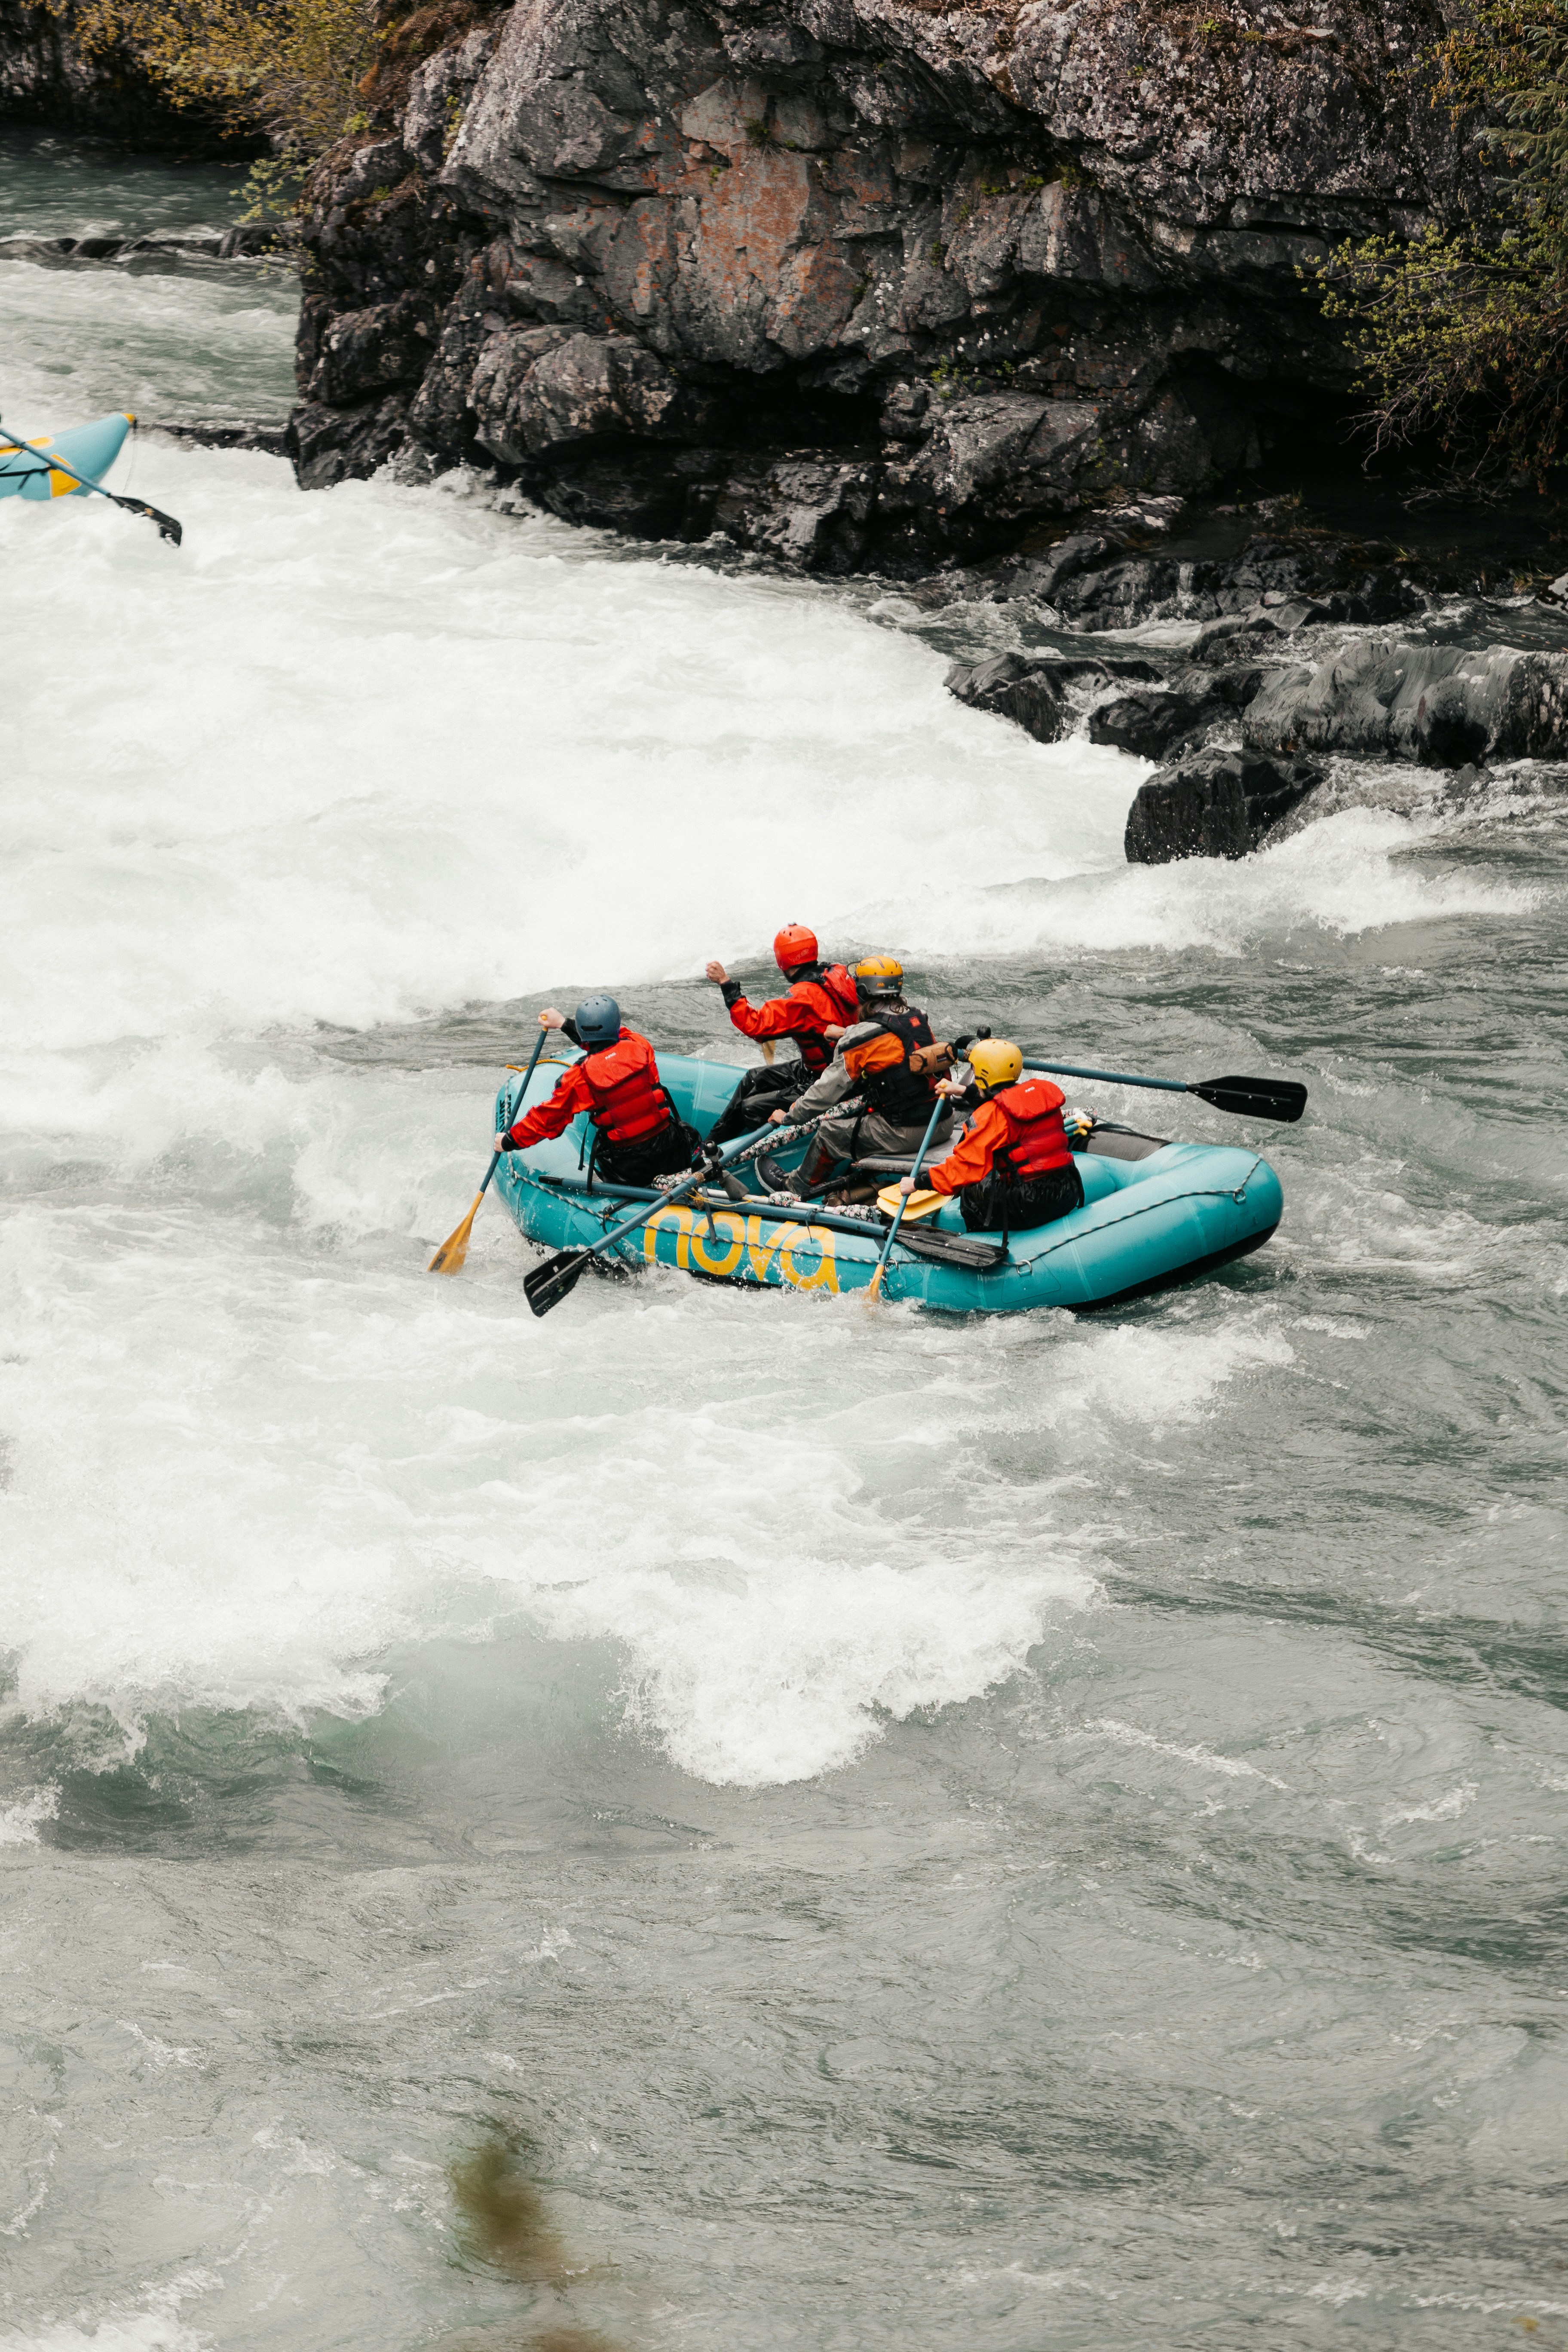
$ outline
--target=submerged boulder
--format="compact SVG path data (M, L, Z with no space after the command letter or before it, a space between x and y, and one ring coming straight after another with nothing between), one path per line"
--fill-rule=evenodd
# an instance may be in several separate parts
M1322 779L1322 769L1306 759L1274 761L1244 751L1210 751L1155 774L1139 790L1128 816L1124 845L1128 862L1160 864L1194 857L1240 858L1255 849L1271 828L1292 811Z

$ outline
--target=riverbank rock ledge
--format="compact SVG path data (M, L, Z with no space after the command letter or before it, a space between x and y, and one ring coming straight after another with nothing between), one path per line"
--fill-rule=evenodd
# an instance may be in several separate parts
M1247 708L1243 732L1247 745L1261 752L1325 751L1448 769L1520 759L1561 759L1568 755L1568 655L1522 652L1505 647L1471 650L1407 644L1382 635L1357 639L1329 662L1276 671Z
M1426 0L1257 0L1219 16L1108 0L943 6L942 0L526 0L490 18L458 0L406 20L435 50L412 60L398 29L369 86L372 125L325 157L311 184L294 446L301 481L322 486L398 456L409 478L468 462L497 468L563 517L699 541L715 533L819 572L874 565L909 575L1016 546L1043 523L1110 502L1177 497L1338 436L1348 392L1345 360L1297 275L1344 235L1408 231L1458 197L1463 159L1455 129L1400 79L1432 28Z

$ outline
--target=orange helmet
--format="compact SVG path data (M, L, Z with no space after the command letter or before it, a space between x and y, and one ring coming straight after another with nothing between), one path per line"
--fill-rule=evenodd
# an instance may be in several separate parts
M804 964L816 962L819 959L818 941L814 932L805 926L793 923L787 925L777 933L773 943L775 960L781 970L787 971Z

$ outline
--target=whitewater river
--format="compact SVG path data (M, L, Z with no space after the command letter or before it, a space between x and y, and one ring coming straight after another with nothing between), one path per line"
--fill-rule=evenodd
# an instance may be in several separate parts
M1047 749L953 702L909 600L621 548L494 508L468 484L300 495L281 461L141 438L115 474L184 521L182 552L103 503L0 504L4 1223L1 1227L0 2345L30 2352L861 2352L1495 2345L1568 2342L1563 1426L1563 803L1484 794L1458 814L1352 808L1243 865L1129 870L1120 837L1140 766L1077 740ZM525 1245L490 1206L460 1280L423 1270L483 1171L497 1068L526 1049L532 1007L608 983L656 1040L743 1060L700 964L718 953L758 983L783 920L905 957L942 1028L985 1017L1034 1049L1169 1074L1280 1070L1311 1088L1302 1126L1244 1130L1192 1103L1176 1131L1254 1141L1282 1173L1286 1221L1268 1250L1198 1287L1096 1320L956 1321L654 1278L528 1315ZM124 403L153 417L285 412L292 289L247 266L53 266L0 257L0 394L11 427L47 431ZM221 226L230 183L13 137L0 177L0 237ZM1152 1097L1081 1089L1102 1111L1150 1121Z

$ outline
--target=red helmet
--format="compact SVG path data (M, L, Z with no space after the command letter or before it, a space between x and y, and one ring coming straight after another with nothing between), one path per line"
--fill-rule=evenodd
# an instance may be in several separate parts
M781 970L787 971L804 964L816 962L819 957L818 941L814 932L803 925L788 924L777 933L773 943L775 960Z

